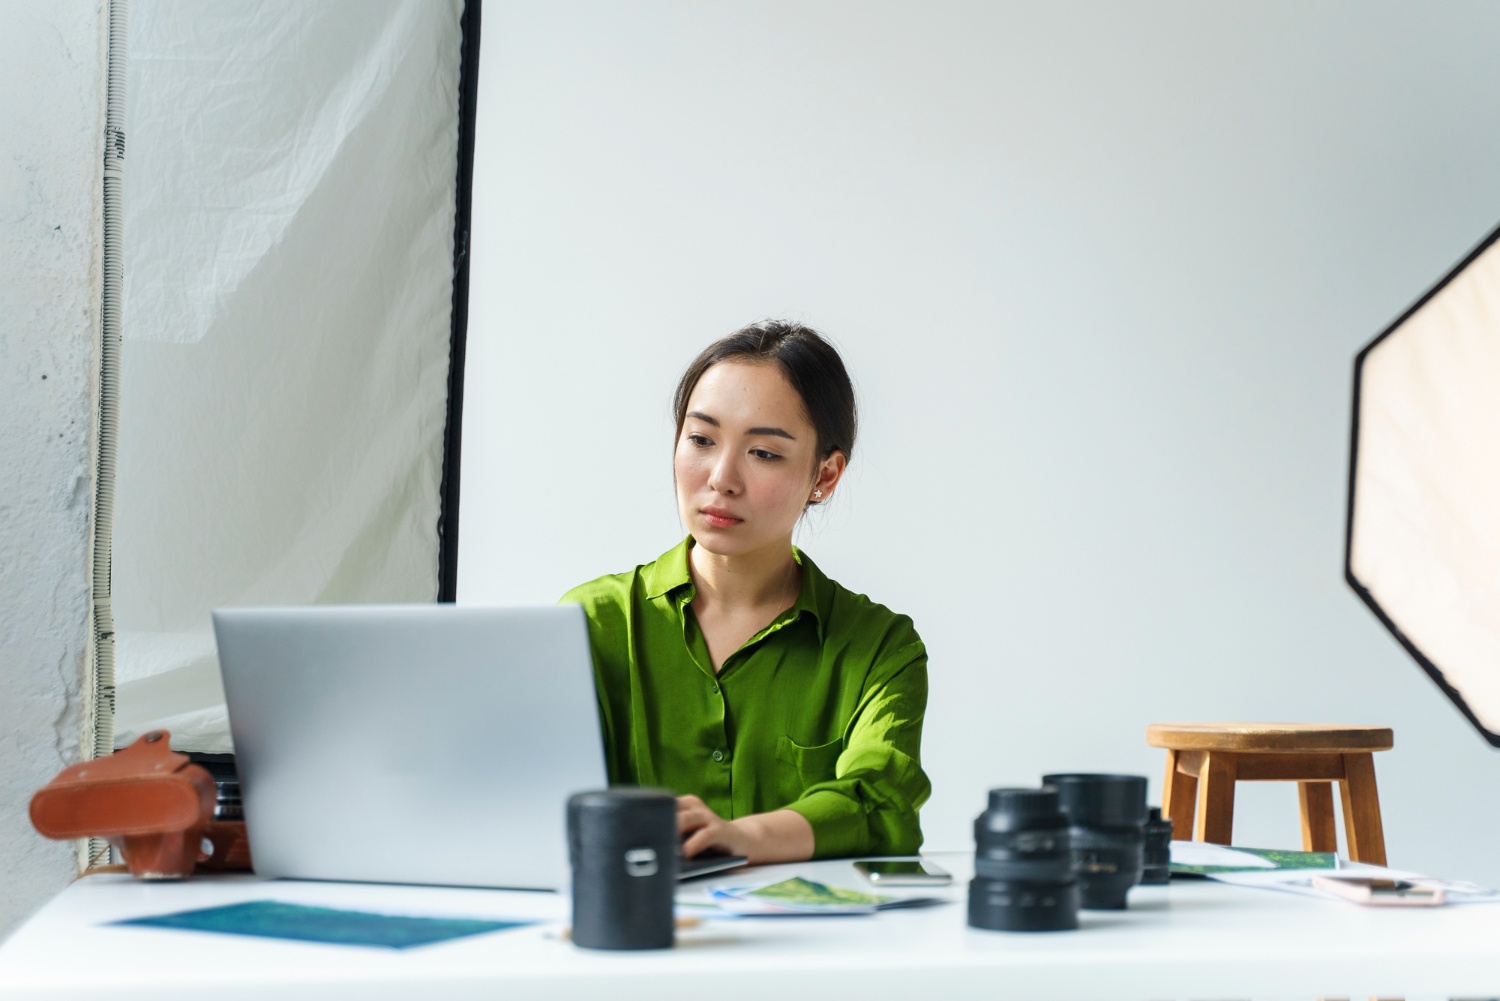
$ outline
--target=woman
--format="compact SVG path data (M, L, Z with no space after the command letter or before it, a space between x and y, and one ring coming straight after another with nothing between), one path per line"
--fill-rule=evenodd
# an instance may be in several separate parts
M852 454L857 425L853 389L837 352L813 330L794 323L767 321L744 328L706 348L689 367L676 389L674 470L678 507L689 537L652 563L576 587L562 600L583 605L589 624L611 782L670 788L678 794L678 821L686 856L707 852L742 855L757 863L857 854L912 854L922 841L916 812L931 792L918 755L926 697L926 651L910 620L828 579L790 540L803 511L832 498Z

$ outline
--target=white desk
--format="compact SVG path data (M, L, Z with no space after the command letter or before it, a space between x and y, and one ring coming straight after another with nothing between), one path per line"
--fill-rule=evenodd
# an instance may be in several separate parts
M169 1001L231 999L537 998L660 999L686 997L788 1001L798 998L998 999L1407 997L1414 998L1500 997L1500 904L1419 909L1365 908L1340 902L1197 881L1133 889L1128 912L1085 912L1077 932L1033 934L983 932L966 927L967 855L936 855L935 860L956 874L948 905L861 917L720 920L681 934L676 950L622 953L582 951L556 935L567 916L567 900L551 894L257 880L246 876L150 884L119 876L89 876L64 891L0 947L0 997ZM545 919L545 924L400 951L104 925L111 920L266 898L320 905L413 914ZM864 888L848 861L758 869L755 880L799 873L825 882ZM750 881L729 873L721 882Z

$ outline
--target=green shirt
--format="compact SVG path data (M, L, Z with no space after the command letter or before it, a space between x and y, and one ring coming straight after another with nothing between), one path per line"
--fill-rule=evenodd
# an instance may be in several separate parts
M915 853L922 841L917 812L931 791L919 762L919 746L927 693L927 654L911 620L833 582L794 546L802 577L798 601L727 658L717 676L690 605L696 593L687 565L691 536L652 563L575 587L561 601L582 604L588 619L610 782L668 788L678 795L696 794L721 817L734 818L786 807L803 815L814 829L816 856Z

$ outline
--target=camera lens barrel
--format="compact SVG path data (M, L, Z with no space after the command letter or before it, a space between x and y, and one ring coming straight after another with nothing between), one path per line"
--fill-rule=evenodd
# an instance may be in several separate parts
M678 856L675 796L665 791L623 788L576 794L567 803L567 825L572 874L572 941L580 947L598 949L666 949L674 944L674 902Z
M1014 931L1052 931L1078 928L1079 895L1071 858L1068 820L1060 808L1056 790L1002 788L989 792L989 808L975 820L975 875L969 887L969 925L980 929Z
M1142 884L1167 884L1170 879L1170 845L1173 835L1173 826L1171 821L1162 817L1160 807L1151 807L1149 811L1147 820L1143 828L1144 843Z
M1145 778L1139 776L1085 773L1062 773L1043 776L1043 783L1057 789L1061 808L1068 818L1074 870L1078 880L1081 906L1086 909L1125 909L1128 890L1142 880L1144 861L1143 826L1147 818Z

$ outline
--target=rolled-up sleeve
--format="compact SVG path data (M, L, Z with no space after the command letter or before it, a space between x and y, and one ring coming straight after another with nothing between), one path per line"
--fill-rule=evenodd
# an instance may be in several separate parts
M923 840L917 811L930 795L931 785L920 763L920 740L927 699L927 654L919 640L895 653L887 662L897 665L893 670L872 672L872 679L848 728L835 767L835 778L809 786L789 807L807 819L815 835L815 858L858 855L915 855Z

